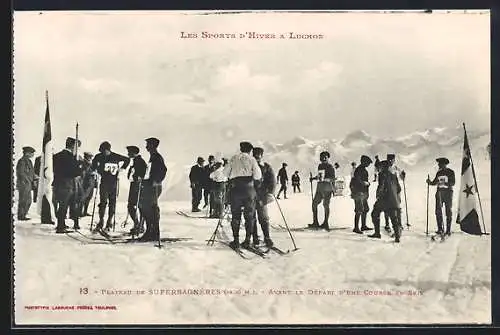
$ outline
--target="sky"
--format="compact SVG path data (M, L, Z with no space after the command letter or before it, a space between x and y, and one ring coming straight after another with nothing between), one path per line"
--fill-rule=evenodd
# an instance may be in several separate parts
M490 14L462 14L260 13L205 15L199 13L165 12L14 12L14 89L15 153L25 144L40 150L45 109L45 90L48 90L55 152L63 148L65 137L74 135L77 121L83 151L97 152L99 144L105 140L111 142L113 151L124 153L126 145L136 145L143 149L145 138L153 136L161 139L160 151L168 159L184 163L194 161L198 155L237 150L239 140L283 142L299 135L313 139L340 138L355 130L362 129L375 136L397 136L432 127L455 127L465 121L469 128L490 129ZM306 33L323 35L323 39L181 39L181 32L200 33Z

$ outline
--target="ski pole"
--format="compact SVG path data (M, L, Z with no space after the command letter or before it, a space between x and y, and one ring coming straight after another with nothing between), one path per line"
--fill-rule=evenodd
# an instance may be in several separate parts
M217 226L207 243L207 245L213 245L215 241L216 235L218 231L219 227L222 227L222 222L225 216L228 212L228 209L221 211L218 222ZM224 191L223 198L223 204L225 201L226 197Z
M427 208L426 215L426 235L428 236L429 218L429 189L430 185L431 184L427 183L427 189L426 206L426 210ZM429 181L430 179L429 173L428 176L427 180Z
M273 196L277 205L284 222L288 232L291 238L292 242L294 246L294 250L293 251L299 250L296 245L292 234L290 230L286 220L283 213L280 205L279 204L279 203L273 193Z
M154 210L155 212L155 225L157 224L158 240L158 244L156 245L154 245L160 249L164 246L161 243L161 238L159 217L160 215L158 204L158 197L159 199L158 191L157 187L153 185L154 198L156 199L156 202Z
M409 225L408 211L407 200L407 196L405 184L405 179L403 179L403 188L405 201L405 205L406 219L407 228L409 231L410 223Z
M119 178L117 175L116 183L115 200L115 210L113 214L113 232L115 231L116 219L116 208L117 200L119 193Z
M96 203L97 193L99 193L99 186L100 186L96 178L95 181L97 187L94 186L94 187L96 190L94 195L93 206L90 229L92 232L93 227L93 223L95 212Z

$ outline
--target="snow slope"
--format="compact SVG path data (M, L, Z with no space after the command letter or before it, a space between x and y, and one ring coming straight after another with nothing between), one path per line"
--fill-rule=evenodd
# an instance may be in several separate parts
M406 185L411 229L404 231L401 244L394 244L387 235L377 241L352 233L353 203L349 197L335 197L333 201L333 227L340 228L329 232L293 232L299 250L288 256L270 255L269 259L254 258L245 261L223 245L206 246L206 242L215 228L216 220L186 218L175 214L176 210L189 210L189 201L161 201L161 233L167 237L189 237L193 239L167 244L160 250L151 244L137 245L84 244L67 236L54 234L53 227L40 226L35 213L31 222L15 222L15 319L17 324L47 323L52 324L162 324L283 323L362 324L385 323L491 323L491 242L489 236L476 237L459 232L459 225L453 224L454 234L444 243L431 242L425 235L426 219L426 169L409 169ZM304 194L291 194L289 200L281 200L280 204L290 227L303 227L310 222L310 197L308 184L303 184ZM478 158L475 162L485 217L486 230L490 231L490 161ZM26 310L29 305L114 305L118 310L104 311L82 311ZM162 289L225 289L233 292L208 295L160 295ZM294 249L288 233L271 229L272 238L281 249ZM145 295L103 295L101 290L145 290ZM270 207L272 226L284 223L274 202ZM126 216L126 203L118 203L117 232L123 230L119 225ZM431 233L436 229L433 211L433 189L431 189L429 216ZM401 295L374 295L380 289ZM89 235L87 218L82 221L83 233ZM79 294L82 286L89 289L89 295ZM459 189L457 185L454 202L455 210ZM373 184L369 204L373 206ZM223 230L230 236L229 224Z

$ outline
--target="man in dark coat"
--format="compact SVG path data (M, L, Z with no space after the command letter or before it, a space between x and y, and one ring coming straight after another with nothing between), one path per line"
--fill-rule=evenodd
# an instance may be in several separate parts
M118 175L120 169L127 169L129 162L129 158L118 154L111 151L111 144L106 141L100 145L98 154L93 158L91 169L99 174L101 177L99 188L100 201L99 206L99 221L95 228L96 231L103 229L105 212L109 201L108 215L105 230L109 231L112 227L112 219L114 218L116 207L116 200L118 192Z
M17 189L19 194L17 216L18 220L25 221L31 219L26 216L28 212L32 202L32 192L35 175L34 170L33 164L31 160L33 158L35 150L34 148L27 146L23 148L23 156L19 160L16 166L17 185Z
M352 178L350 184L351 196L354 201L355 207L354 227L353 232L360 234L364 231L372 229L366 226L366 219L369 208L368 204L369 190L370 183L369 182L369 175L366 168L373 162L368 156L362 155L360 161L360 165L355 170ZM359 229L359 223L361 217L361 229Z
M97 186L97 182L95 176L92 172L91 168L93 155L89 152L85 152L83 161L81 162L82 176L82 198L80 204L80 217L91 216L91 215L88 211L89 206L92 198L94 194L94 190Z
M437 161L439 169L434 179L432 181L427 179L426 183L433 186L437 186L435 198L435 212L438 230L435 232L441 235L445 234L450 235L451 233L452 211L453 187L455 184L455 174L453 170L447 167L450 161L446 158L442 157L435 160ZM443 228L443 218L442 209L443 203L445 207L446 221L446 233Z
M189 176L192 198L192 212L200 212L199 205L202 198L203 188L205 181L204 161L203 157L198 157L196 165L192 166L190 172Z
M262 175L261 182L256 187L256 215L254 216L253 237L253 244L256 246L260 244L257 227L257 220L259 221L264 237L264 242L267 247L273 247L273 242L270 237L269 224L269 218L267 205L273 201L273 195L275 191L276 182L275 175L271 166L267 162L263 162L262 160L264 149L256 146L253 150L253 155L260 167Z
M301 190L300 185L300 180L299 171L295 171L291 178L293 188L293 192L296 193L297 189L300 194Z
M399 242L402 230L401 223L398 219L398 211L400 208L401 201L400 196L401 188L395 175L389 172L389 161L381 161L379 166L380 168L380 172L378 178L378 185L376 193L376 198L371 215L375 230L374 234L368 236L372 238L381 238L380 229L380 215L382 211L388 214L392 223L394 231L395 242Z
M146 150L150 153L150 157L145 175L143 180L140 201L140 205L146 226L146 231L140 239L142 241L153 241L158 239L160 235L159 220L160 222L160 210L158 204L158 199L162 191L162 183L166 176L167 168L161 155L157 150L160 142L158 138L148 138L146 141Z
M261 170L255 158L250 155L253 148L251 143L245 141L240 143L240 153L233 156L224 169L224 173L228 179L231 189L230 189L231 223L233 236L233 240L229 245L234 249L240 248L239 235L241 221L242 209L245 221L245 240L241 243L241 247L245 248L249 247L254 225L256 194L255 188L258 188L262 175Z
M287 199L287 193L286 195L287 189L288 180L287 170L286 172L287 163L282 163L282 167L278 172L277 178L277 182L281 184L280 190L279 190L277 195L277 199L280 199L280 195L283 191L284 195L284 198Z
M318 180L315 194L312 203L313 219L313 223L308 226L315 229L322 228L329 231L330 202L334 192L335 170L333 166L329 163L330 153L326 151L320 153L320 163L318 166L318 174L310 179L311 183L314 180ZM320 227L318 220L318 205L323 201L324 213L325 218L322 225Z
M134 223L133 227L130 231L130 235L137 235L144 232L144 229L137 215L142 181L145 175L147 167L146 163L140 154L140 149L136 146L127 146L128 156L131 161L131 165L128 171L127 177L130 181L129 193L128 198L128 203L127 207L129 215Z
M81 145L80 141L70 137L67 137L65 148L61 151L53 156L53 163L54 177L53 184L55 197L57 204L57 222L56 233L65 233L67 228L65 221L69 207L70 210L70 217L74 222L73 229L79 229L79 216L77 196L78 191L77 178L82 175L79 163L75 157L76 147Z

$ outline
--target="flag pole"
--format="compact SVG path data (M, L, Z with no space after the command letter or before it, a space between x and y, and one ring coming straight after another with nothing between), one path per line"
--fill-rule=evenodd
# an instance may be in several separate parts
M478 197L481 214L482 222L483 224L484 234L488 235L489 233L486 232L485 224L484 221L484 217L480 195L476 176L475 172L474 165L470 148L470 143L468 147L470 149L469 150L468 154L470 158L472 171L473 176L476 188L476 190ZM464 133L466 138L468 143L467 131L466 130L465 123L463 123Z

